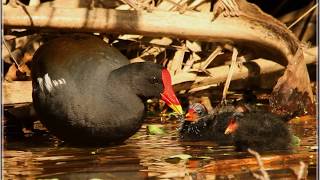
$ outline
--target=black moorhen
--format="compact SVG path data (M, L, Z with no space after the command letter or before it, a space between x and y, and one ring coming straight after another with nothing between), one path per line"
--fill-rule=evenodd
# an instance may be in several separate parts
M92 35L84 34L73 34L51 40L40 47L34 55L32 67L33 99L35 110L40 117L43 124L48 128L50 132L68 143L80 145L106 145L121 142L125 140L135 133L142 125L145 109L143 99L149 97L161 97L172 109L181 114L183 113L180 103L174 93L171 83L171 78L169 72L160 65L152 63L139 63L129 64L129 60L117 50L111 47L100 39Z
M212 140L221 145L233 143L235 146L237 151L245 151L249 148L259 151L284 150L289 150L292 136L283 118L265 110L254 108L248 108L248 106L241 105L235 106L223 106L214 110L216 111L209 114L202 104L197 103L190 105L180 131L180 135L183 140ZM228 136L228 134L232 134L232 136Z
M203 105L199 103L189 105L188 112L186 115L185 119L183 119L182 125L180 128L180 138L184 140L212 140L221 145L231 144L232 140L231 136L225 135L224 132L228 125L228 118L234 113L234 108L230 107L225 108L220 111L213 113L208 114L207 109Z
M245 151L249 148L259 151L287 150L291 150L292 135L288 128L286 123L280 116L264 111L253 111L248 113L235 112L229 119L228 126L225 131L225 134L232 134L233 140L237 151Z

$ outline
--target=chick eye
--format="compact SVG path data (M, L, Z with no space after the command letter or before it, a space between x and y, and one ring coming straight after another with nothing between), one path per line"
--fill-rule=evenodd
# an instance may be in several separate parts
M160 80L154 76L150 78L149 81L151 84L156 84L160 83Z

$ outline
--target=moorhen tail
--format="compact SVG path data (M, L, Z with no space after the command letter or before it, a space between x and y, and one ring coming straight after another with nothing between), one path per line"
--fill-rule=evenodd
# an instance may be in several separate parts
M160 65L152 63L139 63L129 64L129 60L117 50L107 44L102 40L92 35L84 34L73 34L51 40L40 47L36 52L33 58L32 70L33 92L32 96L35 109L43 124L48 128L50 132L68 143L80 145L107 145L124 141L136 132L141 127L144 115L145 108L142 99L149 97L161 97L172 108L177 112L182 114L182 109L179 102L174 93L171 83L171 78L169 72Z
M276 115L269 112L261 111L255 111L251 112L243 113L236 112L229 118L229 122L225 132L227 134L232 134L233 141L237 151L245 151L249 148L259 151L287 150L291 149L291 140L292 136L285 122L281 117Z
M201 103L196 103L189 106L188 111L180 129L179 134L180 132L180 138L184 140L212 140L221 145L231 144L232 138L229 136L224 134L225 130L228 125L228 120L230 116L234 113L229 109L225 111L221 111L214 113L209 114L206 109Z

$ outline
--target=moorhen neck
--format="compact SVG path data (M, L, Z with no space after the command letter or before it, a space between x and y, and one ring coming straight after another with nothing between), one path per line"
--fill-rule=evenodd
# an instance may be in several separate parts
M121 142L125 140L135 133L142 125L145 109L142 99L149 97L161 97L172 108L177 112L182 114L182 109L179 102L174 93L171 83L171 78L169 72L158 64L150 63L141 63L129 64L129 60L117 50L111 47L103 41L95 36L84 34L72 34L74 35L64 36L50 41L41 46L34 55L32 67L33 101L35 109L43 124L48 128L50 132L68 143L82 145L104 145Z
M261 111L251 111L253 112L241 113L237 112L232 115L229 119L228 126L225 131L225 134L232 134L233 140L237 151L245 151L249 148L259 151L287 150L291 149L291 141L292 135L287 126L287 125L281 117L276 115L269 112Z

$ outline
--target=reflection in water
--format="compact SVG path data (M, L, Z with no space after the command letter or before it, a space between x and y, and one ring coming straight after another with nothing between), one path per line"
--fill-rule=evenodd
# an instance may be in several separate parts
M61 146L55 147L48 138L40 139L30 139L13 142L9 141L5 143L4 158L4 179L89 179L93 180L104 179L128 179L132 180L139 179L218 179L225 178L248 179L253 179L249 168L254 171L257 170L254 159L251 155L245 152L234 152L233 146L218 146L212 142L180 142L176 133L177 124L166 124L165 127L167 133L163 135L147 135L145 124L142 129L122 145L97 149L91 148L77 148L65 146ZM292 178L295 179L294 170L299 168L299 162L302 158L305 163L309 164L309 179L315 179L315 149L316 139L315 120L308 124L292 125L292 130L301 140L301 146L296 149L294 153L282 152L275 152L263 154L265 165L272 179ZM192 157L188 159L179 158L179 155L190 156ZM293 158L289 155L297 156L298 158Z

